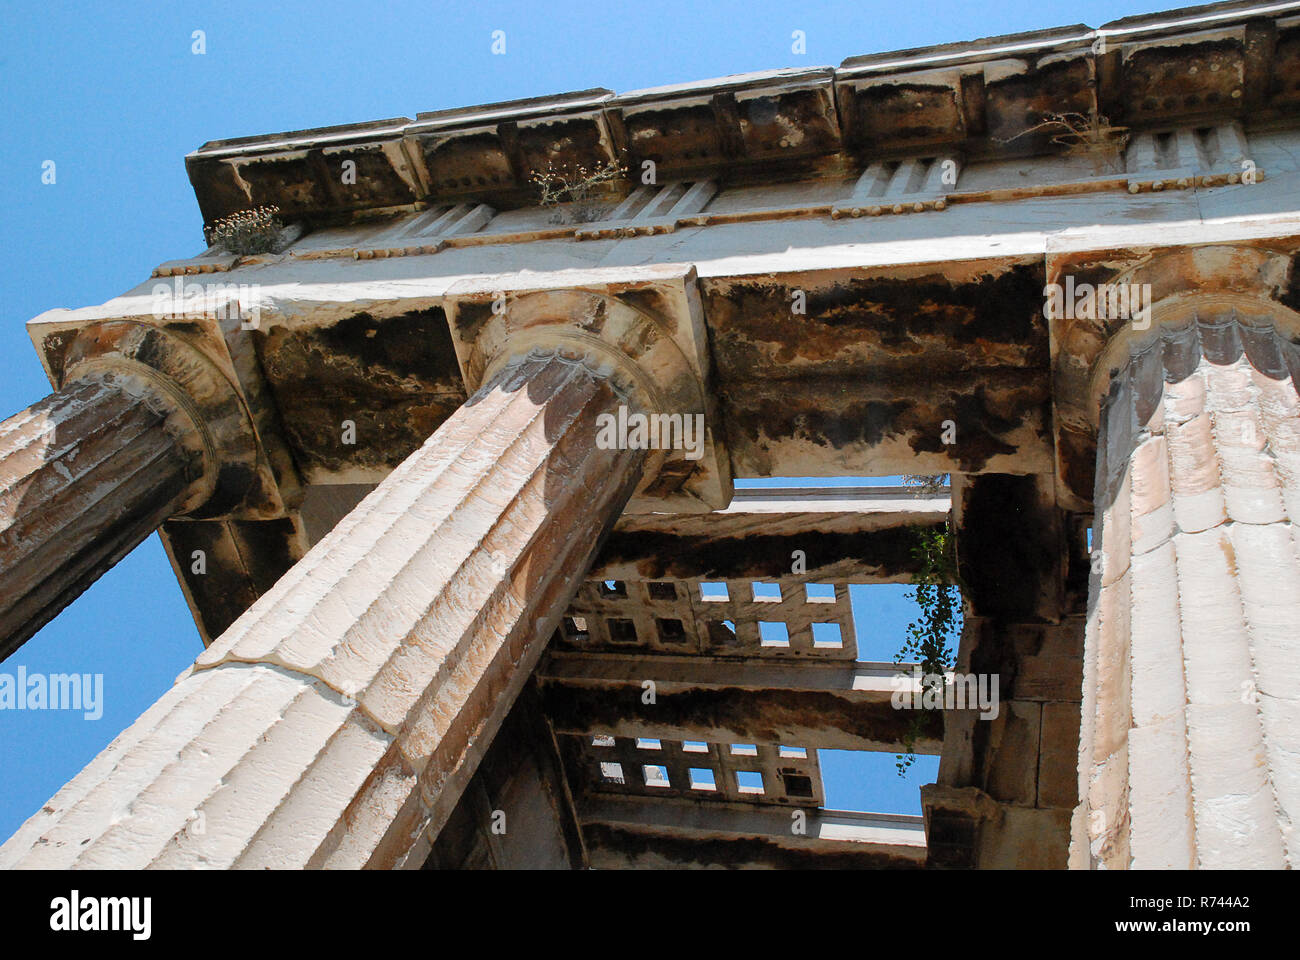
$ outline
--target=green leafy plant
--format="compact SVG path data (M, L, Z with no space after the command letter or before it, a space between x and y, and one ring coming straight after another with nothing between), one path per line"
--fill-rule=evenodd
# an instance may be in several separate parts
M275 206L261 206L247 210L240 211L227 217L216 220L206 231L209 244L222 247L231 253L239 255L252 255L274 251L279 241L283 226L278 217L279 208Z
M955 544L950 521L945 521L943 528L913 527L917 540L911 551L920 564L912 580L915 590L908 596L919 606L919 615L908 627L902 647L895 656L895 663L911 662L920 664L922 676L946 674L953 666L953 653L950 642L958 636L962 625L961 593L956 569ZM899 775L903 776L916 759L914 747L923 730L924 712L916 710L904 739L904 753L895 756Z

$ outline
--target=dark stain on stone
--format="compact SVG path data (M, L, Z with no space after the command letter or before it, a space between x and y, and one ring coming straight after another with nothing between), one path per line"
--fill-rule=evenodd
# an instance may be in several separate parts
M336 150L322 156L323 165L332 177L343 207L348 209L395 206L412 203L420 198L394 167L389 157L377 143ZM345 183L342 174L345 161L352 161L355 165L355 183Z
M899 527L852 533L813 532L779 536L750 533L732 539L640 531L611 533L594 567L635 562L644 579L744 579L752 577L781 577L789 575L792 550L800 546L807 552L810 572L825 562L850 562L883 575L908 574L917 567L912 552L916 535L911 528Z
M1282 304L1290 309L1300 311L1300 252L1291 257L1289 269L1287 286L1278 299Z
M713 109L710 105L702 104L671 108L640 111L624 116L630 159L637 164L649 158L665 169L696 165L704 161L715 161L723 156Z
M182 333L196 338L205 337L209 334L202 324L191 321L171 321L166 325L169 331Z
M519 126L517 135L522 162L529 173L545 170L549 166L559 168L572 166L576 157L588 158L606 153L602 143L602 131L594 116L564 118Z
M246 201L244 206L274 205L279 207L281 217L317 211L333 210L335 203L323 184L318 182L314 156L319 156L319 151L313 151L306 156L267 156L239 162L239 176L250 185L251 201Z
M1137 50L1123 60L1123 95L1116 100L1124 106L1126 120L1133 122L1149 118L1163 121L1172 116L1221 111L1240 106L1245 98L1241 94L1243 51L1240 41L1234 38L1167 45ZM1232 96L1234 90L1238 90L1238 98Z
M457 196L487 193L504 188L521 186L517 181L517 175L496 132L460 133L452 136L441 135L417 138L423 151L426 165L436 195Z
M796 360L813 365L846 361L848 350L878 350L883 362L918 355L926 342L980 346L973 356L969 350L955 351L951 360L973 368L989 362L983 353L998 361L998 346L1019 365L1047 365L1047 327L1042 315L1043 283L1042 265L1022 264L969 283L954 284L937 272L929 276L849 279L821 285L811 279L805 286L798 283L706 284L707 310L715 341L720 373L726 378ZM805 292L806 315L792 313L795 291ZM780 371L787 376L803 370Z
M770 398L749 412L755 425L789 422L792 428L789 435L796 439L806 440L819 446L839 449L852 444L877 445L895 430L894 425L899 417L909 409L909 404L902 400L889 402L871 401L851 402L841 409L833 412L818 408L810 408L799 411L792 418L789 406L780 400Z
M798 730L808 728L838 731L863 743L901 743L912 729L913 711L895 709L890 702L856 702L827 691L757 690L727 687L677 690L669 696L661 696L649 712L641 702L640 679L626 685L578 686L547 684L542 689L546 711L557 730L624 731L645 722L659 729L721 729L745 738L742 742L789 743ZM943 711L922 711L918 741L943 741Z
M602 823L588 823L582 828L589 849L615 851L638 868L658 868L665 864L692 867L743 869L763 866L775 869L809 870L900 869L922 869L921 862L883 852L846 850L842 852L793 849L761 837L730 835L705 839L664 834L652 835Z
M421 378L440 368L454 351L442 308L413 311L393 317L378 319L363 311L321 331L320 341L333 351L355 357L365 367L381 367L401 377Z
M935 418L927 417L920 423L903 425L911 428L909 444L915 452L948 453L965 469L971 471L980 469L995 455L1009 456L1016 452L1017 446L997 438L1007 435L1026 422L1026 417L1008 418L1000 415L992 408L986 388L980 386L971 394L958 395L953 398L953 414L937 421L951 420L956 428L956 443L948 445L943 442L943 433L934 429ZM1041 423L1048 422L1045 415Z
M240 555L244 559L251 582L260 594L269 591L283 574L298 561L301 555L296 549L297 535L293 522L289 517L265 521L230 521L232 531L240 544Z
M195 193L205 224L210 224L215 220L247 208L250 204L231 163L225 160L209 158L188 158L186 162L187 174Z
M76 331L61 331L45 335L42 341L42 351L55 378L56 382L62 379L67 352L76 336Z
M160 368L164 366L167 346L162 334L156 329L149 328L132 353L132 358L149 367Z
M1058 458L1063 482L1073 492L1085 501L1092 501L1097 441L1095 433L1090 429L1062 424L1058 434Z
M492 301L472 301L462 300L457 307L455 315L455 325L458 336L462 342L472 342L476 341L480 332L490 319L492 315Z
M1022 149L1046 149L1051 138L1059 133L1060 129L1048 129L1021 137L1026 131L1054 115L1075 113L1088 117L1094 105L1091 73L1087 60L1080 57L1073 60L1056 62L1016 75L986 83L986 119L988 136L1002 140L1020 137L1013 146Z
M200 520L174 520L163 524L162 531L177 562L178 572L192 598L201 630L208 641L219 636L285 573L301 557L295 548L298 541L293 522L289 517L264 521ZM203 551L206 566L203 573L194 573L192 558L195 550Z
M867 148L888 146L892 148L956 142L963 138L962 119L955 89L947 84L883 83L870 85L854 93L851 108L853 138L856 144Z
M1284 102L1293 109L1297 101L1300 101L1300 27L1291 27L1290 29L1278 30L1273 58L1271 99L1280 106Z
M1031 424L1042 442L1049 442L1048 329L1042 314L1042 263L1024 263L956 285L939 275L807 281L704 284L713 355L729 435L750 439L761 449L781 440L802 440L830 450L903 438L915 451L945 454L963 471L980 471L994 456L1015 455L1019 446L1008 435ZM942 444L942 422L953 419L957 428L957 444ZM806 295L806 314L791 312L797 290Z
M180 577L184 582L195 609L199 627L208 642L220 635L258 598L259 593L244 575L240 559L232 548L226 522L218 520L202 521L185 520L164 522L160 533L168 541ZM205 573L193 572L193 556L195 551L202 551L205 561Z
M384 318L363 311L327 327L290 330L278 326L256 336L262 365L279 409L287 440L299 464L335 471L351 467L380 468L396 466L465 401L465 396L443 309L433 307ZM356 445L343 445L340 426L345 419L356 424Z
M916 382L898 385L897 401L871 401L852 398L865 381L852 381L837 394L835 381L829 379L812 388L813 381L781 381L758 390L733 392L722 400L728 433L761 448L783 441L805 441L830 451L859 446L875 447L887 440L902 438L914 452L944 455L961 472L980 472L992 457L1015 454L1023 445L1022 437L1013 442L1006 438L1013 432L1030 425L1041 442L1049 443L1049 399L1045 376L1022 383L1022 377L991 386L978 384L957 391L916 394ZM950 420L956 425L956 443L944 444L944 422Z
M1055 512L1040 505L1035 477L988 474L973 478L964 495L961 528L958 533L959 571L966 586L965 597L975 615L1025 623L1039 618L1040 598L1054 592L1053 580L1060 575L1061 546Z
M802 89L775 96L767 96L738 101L738 110L746 125L745 140L751 151L783 155L824 153L838 147L838 132L834 123L834 108L821 90ZM796 147L788 139L790 130L800 130L804 134Z
M959 813L935 808L930 813L927 824L927 866L943 868L973 868L976 864L976 851L979 833L979 822L973 817Z
M666 318L673 316L672 308L667 304L664 292L659 288L652 286L645 286L638 288L630 288L617 294L617 299L645 314L656 321L656 326L662 328Z
M191 515L196 518L217 517L229 512L242 504L246 495L258 481L258 474L246 464L225 462L219 468L214 495Z

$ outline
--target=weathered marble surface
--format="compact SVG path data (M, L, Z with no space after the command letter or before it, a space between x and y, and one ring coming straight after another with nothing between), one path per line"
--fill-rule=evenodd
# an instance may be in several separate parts
M420 863L532 667L606 533L638 483L645 451L597 449L595 417L621 403L635 403L582 363L550 354L529 354L498 374L196 660L194 668L0 848L0 863L7 867L388 867Z

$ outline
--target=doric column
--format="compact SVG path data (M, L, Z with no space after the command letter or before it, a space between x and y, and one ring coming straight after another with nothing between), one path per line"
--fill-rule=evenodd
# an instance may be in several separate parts
M476 394L200 657L190 672L0 848L0 867L388 867L420 863L530 671L603 539L643 476L647 452L598 446L598 415L641 408L645 397L592 351L538 347L490 367Z
M43 347L47 364L59 390L0 425L0 658L7 656L165 520L182 515L193 518L278 515L284 505L249 406L235 386L233 367L212 358L224 348L212 317L186 314L173 329L156 326L150 318L119 318L46 329Z
M1080 805L1074 818L1070 863L1075 868L1276 868L1300 866L1300 839L1292 826L1300 816L1300 566L1294 522L1300 511L1300 407L1293 375L1299 371L1292 318L1247 304L1244 296L1189 297L1143 337L1117 343L1097 369L1109 378L1099 426L1093 537L1102 562L1094 565L1086 636L1080 762Z
M49 396L0 424L0 658L8 656L95 580L168 518L182 511L207 492L201 434L179 399L144 366L123 364L93 368Z

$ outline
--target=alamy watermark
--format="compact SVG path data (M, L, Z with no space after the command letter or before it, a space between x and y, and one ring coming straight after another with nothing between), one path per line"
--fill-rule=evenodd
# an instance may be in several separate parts
M684 450L685 460L698 460L703 456L704 434L704 414L656 414L630 413L625 405L620 405L617 414L603 413L597 416L597 447L604 450L613 449Z
M1064 284L1050 283L1043 288L1044 304L1043 311L1045 319L1120 320L1132 321L1135 330L1145 330L1151 325L1151 284L1076 283L1073 275L1066 275Z
M82 710L86 720L99 720L103 711L103 674L47 674L35 672L29 674L25 666L17 666L16 674L0 673L0 710Z
M57 932L130 932L134 940L148 940L151 936L152 898L147 896L115 897L102 897L84 896L74 888L67 897L57 897L51 900L50 930Z
M894 709L957 710L980 709L980 719L995 720L1000 713L999 686L999 674L924 673L918 664L910 675L900 674L891 678L891 704Z
M157 320L180 319L197 314L209 314L219 319L238 320L242 329L256 329L260 322L260 296L258 284L213 283L186 282L182 276L173 276L173 283L156 283L152 290L152 315Z

